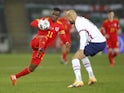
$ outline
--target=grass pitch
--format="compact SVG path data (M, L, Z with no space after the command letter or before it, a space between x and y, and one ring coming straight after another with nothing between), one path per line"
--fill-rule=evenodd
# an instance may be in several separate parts
M115 59L116 61L115 67L110 67L109 64L108 60L107 55L101 54L103 55L97 55L91 58L90 56L90 59L94 72L98 81L97 83L92 86L88 86L87 84L88 80L88 75L82 64L82 72L83 80L85 84L85 86L80 88L67 88L68 85L72 83L73 83L74 79L75 79L71 64L71 58L73 54L69 54L68 59L69 57L69 63L66 65L61 64L60 61L60 54L49 54L47 53L44 57L43 61L42 62L36 70L32 73L17 80L17 84L16 86L12 86L9 75L14 74L20 71L27 66L28 66L29 62L30 62L31 54L10 54L12 55L6 54L0 54L0 93L124 93L124 55L122 54L121 54Z

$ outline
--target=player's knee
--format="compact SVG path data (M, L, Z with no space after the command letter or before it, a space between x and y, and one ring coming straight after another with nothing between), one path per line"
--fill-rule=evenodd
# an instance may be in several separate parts
M36 68L38 66L32 65L30 65L29 68L30 72L33 72Z
M78 50L75 54L72 59L79 59L80 60L84 58L85 56L82 50Z
M75 55L77 56L73 56L72 59L73 60L74 59L79 59L80 60L84 57L81 55Z
M32 72L36 69L30 67L29 68L30 72Z
M116 57L118 54L118 52L115 52L113 56Z

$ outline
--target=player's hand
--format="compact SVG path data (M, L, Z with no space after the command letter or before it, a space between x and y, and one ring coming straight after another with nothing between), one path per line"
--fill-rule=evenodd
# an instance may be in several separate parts
M105 35L105 36L107 39L110 38L108 34Z
M66 42L65 46L66 44L66 47L70 48L71 46L72 45L68 42Z
M40 57L41 53L45 50L43 48L39 48L38 51L38 52L37 56Z

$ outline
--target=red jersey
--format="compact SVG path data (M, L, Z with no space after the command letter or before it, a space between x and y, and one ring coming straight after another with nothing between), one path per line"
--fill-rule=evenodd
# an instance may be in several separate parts
M66 35L69 42L71 42L70 38L71 39L70 29L71 31L72 26L68 20L65 18L63 17L58 20L61 21L63 23Z
M65 42L67 42L66 36L65 33L63 24L59 21L58 20L55 22L54 23L50 17L46 17L48 18L43 18L37 19L33 21L32 21L30 25L36 28L38 28L38 31L38 33L36 34L40 35L47 36L48 39L46 43L46 46L50 46L52 44L58 33L59 32L60 32L60 36L65 44ZM39 29L38 26L38 21L41 19L45 19L49 21L50 25L49 29L47 30L43 30Z
M106 20L103 22L101 30L105 30L105 33L103 34L108 35L107 41L108 40L115 39L113 40L117 41L117 35L118 37L117 33L120 28L119 21L116 19L114 19L111 21L107 19L108 20Z

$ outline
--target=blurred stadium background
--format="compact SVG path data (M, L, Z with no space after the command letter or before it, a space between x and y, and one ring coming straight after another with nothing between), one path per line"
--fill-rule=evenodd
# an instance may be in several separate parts
M119 20L120 21L121 29L119 37L120 51L120 53L124 53L124 9L124 0L0 0L0 53L15 53L30 52L31 48L30 50L29 42L34 34L36 34L36 29L31 28L29 24L34 19L43 16L48 16L49 14L50 9L51 9L54 7L58 7L64 9L75 9L78 13L78 14L86 17L89 19L90 19L100 28L101 25L103 20L106 18L106 11L110 9L115 11L116 16ZM72 43L71 52L74 52L78 46L78 40L77 42L78 37L76 37L73 33L72 35ZM59 51L57 46L57 49L56 46L56 42L57 44L56 40L55 43L47 50L50 51L55 52Z

